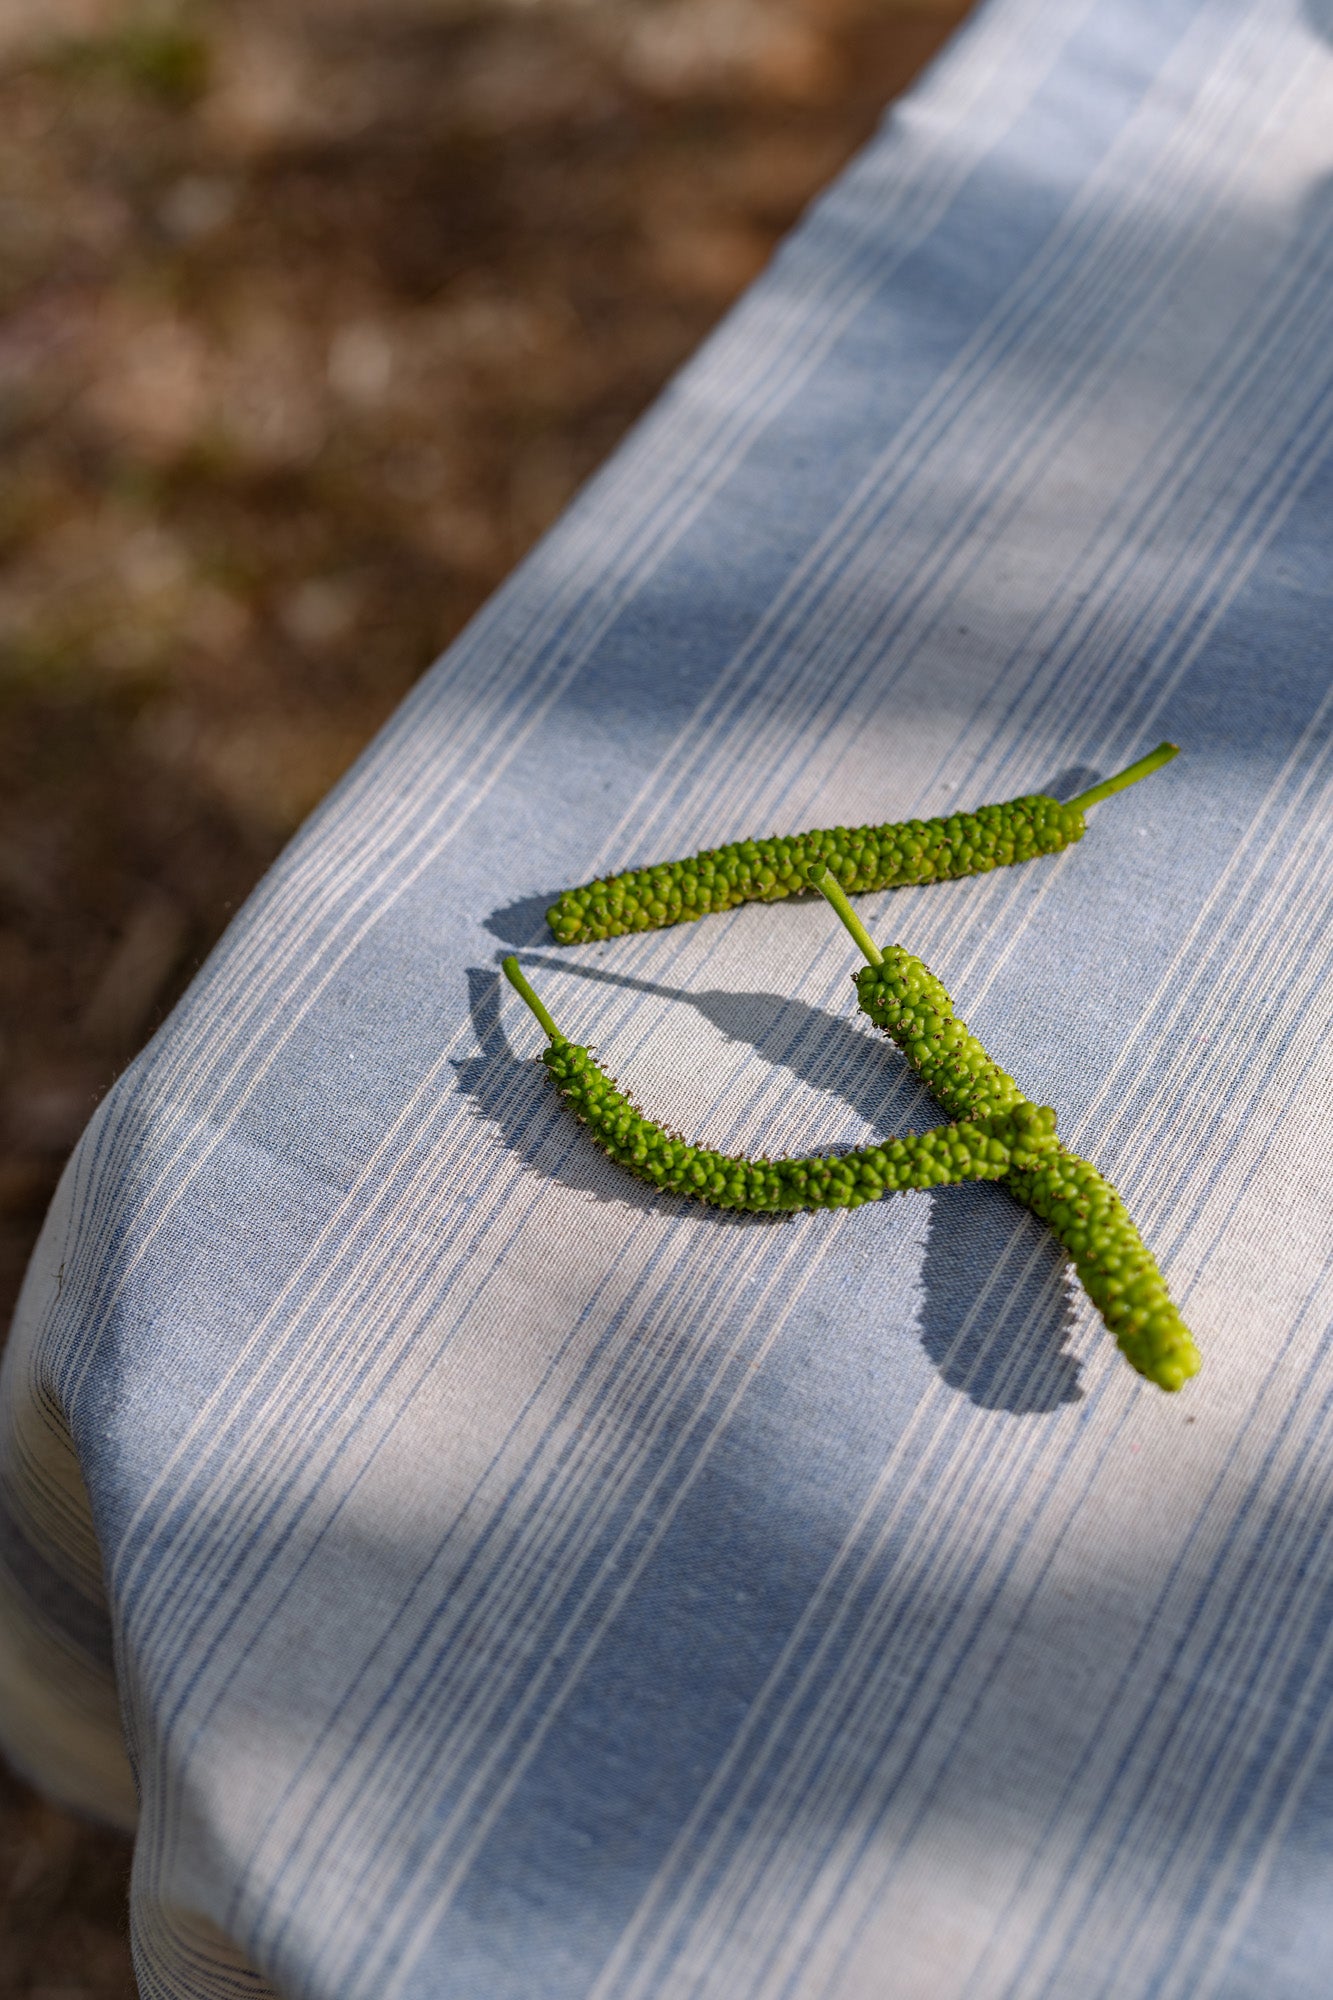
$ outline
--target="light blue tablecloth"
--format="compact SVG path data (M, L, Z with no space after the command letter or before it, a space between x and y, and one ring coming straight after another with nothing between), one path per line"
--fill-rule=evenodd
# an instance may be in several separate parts
M566 518L418 690L265 881L175 1015L102 1106L67 1173L26 1288L4 1375L0 1710L13 1759L65 1799L131 1816L112 1676L141 1805L132 1901L139 1979L150 2000L275 1992L301 2000L1201 2000L1281 2000L1333 1991L1333 1239L1330 1192L1333 831L1333 5L1282 0L992 0ZM554 1098L497 958L513 943L558 1016L669 1122L716 1145L810 1151L930 1119L893 1049L854 1014L845 935L808 899L562 953L541 925L547 893L605 870L749 833L940 811L1043 787L1069 793L1167 735L1185 747L1170 769L1105 806L1067 855L985 878L865 899L866 921L928 959L993 1052L1121 1186L1205 1350L1204 1373L1173 1399L1134 1378L1069 1280L1049 1234L989 1185L768 1224L654 1199L600 1158Z

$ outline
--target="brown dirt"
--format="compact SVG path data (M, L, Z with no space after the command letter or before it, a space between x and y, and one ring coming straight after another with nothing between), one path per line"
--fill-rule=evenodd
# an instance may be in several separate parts
M433 0L274 0L131 10L99 0L11 0L0 17L0 420L7 465L0 521L0 1324L63 1158L104 1089L173 1002L235 908L309 808L699 341L966 8L958 0L546 0L506 6ZM129 1995L124 1842L79 1825L0 1776L0 1994L50 2000Z

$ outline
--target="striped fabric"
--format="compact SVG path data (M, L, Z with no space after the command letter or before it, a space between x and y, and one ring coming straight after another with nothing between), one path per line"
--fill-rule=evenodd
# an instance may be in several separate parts
M1333 4L1320 0L992 0L627 445L414 695L261 886L175 1015L101 1107L67 1172L27 1283L4 1374L0 1711L14 1762L82 1808L139 1820L132 1903L139 1980L148 2000L275 1994L306 2000L1278 2000L1329 1993L1333 1952L1333 1201L1333 654ZM935 812L1045 788L1069 795L1167 735L1186 751L1165 773L1098 807L1081 845L1010 872L864 899L861 914L935 967L988 1048L1120 1186L1205 1351L1204 1373L1173 1398L1133 1377L1070 1280L1048 1232L991 1185L777 1222L713 1214L643 1190L590 1148L534 1060L541 1036L496 973L511 946L561 1022L674 1127L722 1147L807 1152L929 1123L936 1115L852 1005L849 941L809 898L563 951L543 931L549 893L599 872L748 834Z

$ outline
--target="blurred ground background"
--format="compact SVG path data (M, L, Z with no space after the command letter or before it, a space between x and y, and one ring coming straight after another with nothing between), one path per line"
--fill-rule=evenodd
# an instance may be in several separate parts
M104 0L0 0L0 1206L0 1325L62 1162L101 1093L165 1013L259 873L392 707L623 434L964 12L964 0L240 0L147 9ZM0 1997L57 2000L134 1994L124 1930L128 1846L49 1809L0 1772Z

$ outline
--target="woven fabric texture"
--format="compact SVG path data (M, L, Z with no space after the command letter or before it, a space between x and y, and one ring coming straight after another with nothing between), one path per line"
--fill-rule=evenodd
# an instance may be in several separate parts
M1333 1097L1333 4L1318 0L995 0L977 16L600 477L418 689L265 880L166 1026L103 1103L67 1171L30 1274L4 1368L0 1445L0 1732L15 1763L69 1802L138 1824L132 1903L137 1971L147 2000L274 1994L305 2000L1315 2000L1333 1964L1333 1238L1329 1184ZM1163 773L1096 808L1078 846L1007 872L862 899L866 923L928 961L991 1053L1120 1187L1204 1351L1204 1372L1175 1397L1137 1380L1077 1291L1049 1234L996 1186L975 1184L781 1221L711 1213L640 1187L591 1149L535 1061L541 1035L497 972L512 947L561 1023L673 1128L723 1149L827 1151L939 1117L853 1004L851 944L816 898L565 951L543 929L550 895L596 874L746 835L947 811L1038 789L1068 796L1168 736L1185 750Z

